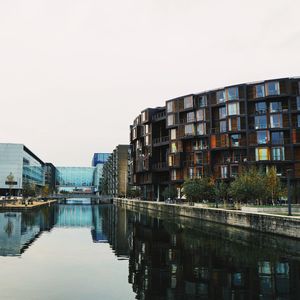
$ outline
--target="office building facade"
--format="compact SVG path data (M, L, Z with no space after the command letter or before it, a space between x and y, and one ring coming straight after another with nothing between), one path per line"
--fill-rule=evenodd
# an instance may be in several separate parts
M274 165L282 181L287 179L287 170L292 170L292 179L296 192L300 187L300 78L283 78L278 79L230 86L197 94L192 94L168 100L164 108L144 110L134 121L130 134L132 153L132 184L141 186L145 198L155 200L161 199L161 188L172 185L178 189L179 195L184 179L212 176L217 180L231 181L242 171L243 167L256 166L266 171ZM161 121L162 127L157 125L157 118Z

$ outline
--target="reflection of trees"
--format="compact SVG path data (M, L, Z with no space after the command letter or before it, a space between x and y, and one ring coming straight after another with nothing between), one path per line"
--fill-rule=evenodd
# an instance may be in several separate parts
M9 238L12 234L13 230L13 222L9 219L8 218L7 224L6 224L4 229L8 236Z

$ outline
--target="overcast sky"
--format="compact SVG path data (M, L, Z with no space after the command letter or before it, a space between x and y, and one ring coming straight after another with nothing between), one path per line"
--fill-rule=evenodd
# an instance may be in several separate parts
M164 105L165 100L182 95L215 88L231 84L281 77L300 76L300 23L299 18L300 0L243 0L210 1L202 0L31 0L22 1L0 0L0 142L24 143L43 160L52 162L57 165L89 166L94 152L111 152L118 143L129 143L129 126L143 108Z

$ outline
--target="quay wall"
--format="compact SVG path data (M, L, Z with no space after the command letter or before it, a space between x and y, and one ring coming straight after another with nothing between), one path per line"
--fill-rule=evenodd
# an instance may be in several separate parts
M266 233L270 233L300 239L300 217L286 216L256 212L246 212L242 211L213 208L204 208L200 207L176 204L171 204L160 202L145 201L120 198L114 198L114 204L126 208L141 211L139 212L155 211L157 215L168 214L174 217L181 216L218 223L243 228L254 230Z

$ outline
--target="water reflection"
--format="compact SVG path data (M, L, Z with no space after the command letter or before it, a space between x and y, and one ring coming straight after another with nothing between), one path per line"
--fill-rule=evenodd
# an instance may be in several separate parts
M90 257L85 253L84 264L79 266L84 269L88 279L94 260L107 264L107 268L113 265L112 259L128 260L128 282L135 294L136 299L263 299L300 299L300 241L277 237L214 224L191 219L178 218L173 220L166 216L157 216L151 212L147 215L119 208L112 205L57 205L49 208L45 208L32 212L0 212L0 256L20 256L44 232L56 228L68 235L70 230L79 236L90 232L89 240L99 244L90 244L94 248L108 247L102 243L110 243L110 258L95 257L95 253ZM55 247L61 248L61 240L53 240ZM59 259L48 254L52 265ZM112 276L111 285L119 285ZM79 238L80 243L86 243L87 239ZM54 229L52 236L58 233ZM89 260L90 267L85 266Z

